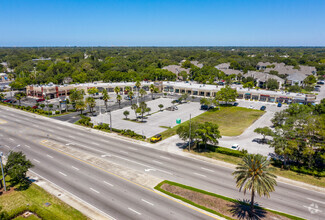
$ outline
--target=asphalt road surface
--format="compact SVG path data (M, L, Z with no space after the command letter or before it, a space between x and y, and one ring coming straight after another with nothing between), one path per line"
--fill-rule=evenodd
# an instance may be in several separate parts
M10 148L20 143L22 149L35 165L34 171L52 181L56 184L69 191L113 217L120 219L130 218L135 219L204 219L210 217L162 197L149 190L120 179L100 170L45 147L38 143L45 139L51 139L64 144L69 144L73 147L94 156L101 157L107 154L106 160L139 172L143 172L159 178L173 181L237 199L249 199L251 195L238 192L232 174L233 170L201 161L153 149L137 144L114 138L71 125L67 125L52 119L44 118L1 106L0 111L0 119L8 122L0 125L1 142ZM325 219L325 194L315 192L279 182L275 192L271 193L271 198L257 197L256 202L265 207L310 219ZM117 187L112 187L103 181L108 182ZM316 203L318 209L314 209Z

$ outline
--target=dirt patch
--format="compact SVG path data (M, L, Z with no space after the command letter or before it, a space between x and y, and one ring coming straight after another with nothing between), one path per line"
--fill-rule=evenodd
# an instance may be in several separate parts
M204 207L211 209L215 211L231 218L238 219L252 219L256 220L260 219L267 220L288 220L289 218L275 214L271 212L260 209L255 209L254 213L250 213L250 207L241 203L232 202L219 198L201 193L186 189L176 186L165 183L161 187L161 189L182 197Z
M11 193L15 191L15 188L13 187L8 187L6 192L5 190L4 192L4 188L1 188L0 191L0 195L6 195Z

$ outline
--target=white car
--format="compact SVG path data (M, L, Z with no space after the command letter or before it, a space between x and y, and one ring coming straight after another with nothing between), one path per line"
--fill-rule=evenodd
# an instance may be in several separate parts
M239 144L233 144L231 147L231 149L235 150L239 150L240 149Z
M251 105L247 108L252 109L253 109L255 108Z

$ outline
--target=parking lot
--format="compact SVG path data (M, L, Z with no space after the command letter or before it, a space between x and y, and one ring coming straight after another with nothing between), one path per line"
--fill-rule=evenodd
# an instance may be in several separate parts
M172 111L165 110L163 111L159 111L159 104L164 104L164 109L173 105L171 102L175 99L167 98L161 98L146 102L151 109L151 115L145 118L143 123L136 122L125 120L123 113L126 109L130 112L129 119L135 119L135 113L130 107L126 107L112 112L112 127L119 129L130 129L134 131L139 134L145 135L146 137L150 137L167 129L159 126L172 127L176 125L176 119L180 118L182 122L189 120L190 115L194 117L204 112L203 110L200 110L200 104L196 102L191 102L177 105L178 110ZM101 122L109 124L109 114L105 113L92 118L92 121L96 124ZM141 121L141 119L138 120Z

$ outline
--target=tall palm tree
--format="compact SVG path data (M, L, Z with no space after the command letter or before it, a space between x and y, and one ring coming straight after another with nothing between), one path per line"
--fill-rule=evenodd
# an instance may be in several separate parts
M153 101L153 93L156 92L156 86L155 88L154 84L151 84L149 88L151 93L152 99Z
M138 117L137 116L137 111L136 110L138 109L138 105L136 104L132 104L131 109L134 110L136 118L136 121Z
M116 94L117 95L118 95L120 91L120 87L116 86L114 89L114 91Z
M132 101L134 97L134 95L133 91L130 91L128 94L128 95L130 99L131 104L132 106Z
M87 97L86 102L87 106L88 104L90 111L91 114L93 111L93 109L96 105L95 99L92 97Z
M141 86L141 85L140 81L136 81L135 85L137 88L137 93L138 91L137 98L137 104L138 104L139 90Z
M122 99L121 95L117 95L116 99L119 105L119 109L120 108L120 104Z
M82 111L86 109L87 107L86 103L82 100L78 100L77 102L76 100L75 108L76 110L81 112L80 114L82 115Z
M263 156L259 154L248 154L243 157L243 161L236 167L236 171L231 174L234 175L236 180L236 185L239 189L240 192L243 188L245 194L247 190L251 191L251 209L253 212L254 206L254 200L255 192L257 192L259 196L265 196L269 197L270 195L269 193L275 190L274 186L276 185L276 175L269 173L269 161Z
M105 88L102 93L103 95L103 100L105 104L106 112L108 107L107 103L110 98L110 96L109 96L107 91Z
M127 94L131 91L131 87L130 86L126 86L125 85L124 90Z
M144 89L140 89L139 94L140 92L141 99L143 99L143 98L147 93Z

